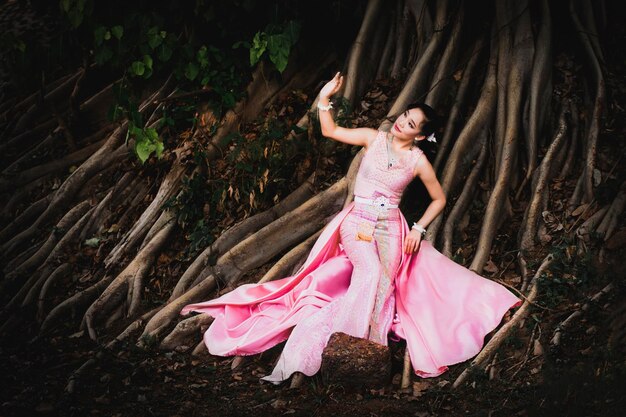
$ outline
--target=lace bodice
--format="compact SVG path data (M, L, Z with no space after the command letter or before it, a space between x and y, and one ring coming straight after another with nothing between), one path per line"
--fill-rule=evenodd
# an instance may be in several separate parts
M383 195L389 198L392 204L398 204L402 194L407 185L411 182L416 163L423 153L419 148L414 147L409 151L404 151L390 167L389 165L386 132L380 131L375 139L370 145L361 163L356 179L355 184L354 195L361 197L368 198L376 197L378 195Z

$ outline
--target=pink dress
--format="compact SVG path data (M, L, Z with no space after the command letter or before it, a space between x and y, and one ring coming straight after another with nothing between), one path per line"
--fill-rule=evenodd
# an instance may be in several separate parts
M310 376L320 369L322 352L333 332L342 332L386 345L389 333L406 340L415 373L422 377L435 377L446 371L448 366L471 358L482 349L484 336L497 326L508 309L518 305L522 302L503 286L482 277L442 255L427 241L423 240L417 253L410 255L402 253L402 241L409 230L401 211L396 208L381 209L370 204L352 203L328 224L318 239L304 264L294 276L262 284L246 284L214 300L185 306L180 314L195 311L209 314L216 318L204 335L204 340L211 354L222 356L257 354L287 340L277 364L271 374L261 379L275 383L287 380L296 370ZM385 133L380 131L364 156L355 183L355 196L398 204L403 191L412 179L415 165L423 153L417 148L407 151L390 167Z

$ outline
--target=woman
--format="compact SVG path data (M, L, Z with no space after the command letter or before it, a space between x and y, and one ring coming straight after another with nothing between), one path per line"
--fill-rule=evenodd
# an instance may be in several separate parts
M434 141L435 113L428 105L413 105L397 118L389 132L364 128L350 129L337 126L330 113L330 97L341 88L343 78L338 74L320 90L318 105L323 136L349 144L363 146L366 150L355 181L355 201L335 217L321 234L304 264L294 276L263 284L244 285L215 300L186 306L180 314L194 311L207 313L216 318L203 337L211 354L223 356L256 354L288 339L273 373L261 379L276 383L286 380L296 371L311 376L320 369L322 352L333 332L341 332L387 345L389 332L405 339L415 373L425 378L440 375L450 365L468 359L480 351L485 335L496 327L508 309L519 304L520 300L502 286L479 276L442 255L423 239L426 227L444 209L445 196L431 165L416 144L423 140ZM432 200L423 215L409 230L398 206L403 191L416 175L423 182Z

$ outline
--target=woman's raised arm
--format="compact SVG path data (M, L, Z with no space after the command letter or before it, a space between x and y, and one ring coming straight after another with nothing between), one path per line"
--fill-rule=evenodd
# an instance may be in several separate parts
M368 128L357 128L353 129L341 127L336 125L331 114L328 110L319 109L319 117L322 133L325 137L345 143L353 145L357 145L367 147L370 142L376 137L378 131ZM324 108L329 108L330 101L330 97L340 89L343 82L343 76L338 72L333 79L326 84L320 91L318 105Z

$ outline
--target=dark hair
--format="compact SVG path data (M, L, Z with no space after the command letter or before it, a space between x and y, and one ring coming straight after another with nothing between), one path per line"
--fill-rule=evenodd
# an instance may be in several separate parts
M406 111L413 109L420 109L424 115L424 120L420 125L420 133L427 137L433 133L437 136L441 137L440 135L441 119L435 110L430 106L421 102L414 102L407 106ZM417 142L417 146L422 150L430 162L433 163L436 155L438 146L435 142L431 142L424 139Z

